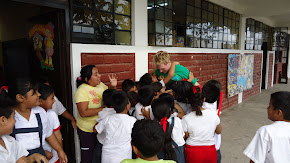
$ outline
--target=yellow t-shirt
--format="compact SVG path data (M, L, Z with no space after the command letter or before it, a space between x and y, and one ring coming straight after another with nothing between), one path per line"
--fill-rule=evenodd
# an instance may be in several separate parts
M95 87L93 87L85 83L79 86L75 94L75 99L76 103L89 101L88 108L88 109L93 108L98 108L102 106L102 95L105 90L109 88L102 82L100 84ZM82 117L78 114L77 124L78 128L85 132L93 132L93 128L96 123L96 119L98 118L98 115L89 117Z

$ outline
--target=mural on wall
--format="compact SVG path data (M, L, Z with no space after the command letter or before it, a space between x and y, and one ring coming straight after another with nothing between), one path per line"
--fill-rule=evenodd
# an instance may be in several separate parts
M54 45L53 41L54 37L54 30L53 32L54 26L51 24L53 23L49 23L45 25L41 24L37 24L32 27L29 32L29 39L30 37L33 41L34 45L34 50L36 51L36 55L39 60L41 64L41 68L43 69L50 70L54 70L54 67L52 61L52 56L54 53ZM42 51L45 51L46 57L45 61L42 55ZM43 42L45 46L45 49L43 49ZM44 39L42 38L45 37Z
M246 55L248 54L242 55L234 54L230 54L228 57L228 86L227 84L228 90L228 97L231 97L248 89L251 89L253 85L253 80L254 60L254 55Z

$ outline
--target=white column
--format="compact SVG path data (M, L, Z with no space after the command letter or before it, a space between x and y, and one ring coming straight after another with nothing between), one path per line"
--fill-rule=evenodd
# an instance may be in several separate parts
M239 31L239 35L240 33L239 39L239 43L240 41L239 46L240 50L245 50L245 43L246 37L245 33L246 29L246 21L247 17L243 17L241 14L240 19L240 20L239 24L240 22L239 28L240 26Z

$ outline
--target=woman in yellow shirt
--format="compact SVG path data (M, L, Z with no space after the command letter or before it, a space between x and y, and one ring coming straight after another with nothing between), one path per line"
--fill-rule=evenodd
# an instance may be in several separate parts
M81 76L77 78L77 86L78 88L75 94L75 99L77 106L78 110L77 127L77 132L79 136L80 140L81 154L81 162L92 162L93 153L96 143L96 134L92 131L98 117L98 113L102 110L102 95L104 91L109 88L105 84L101 82L101 76L98 71L95 65L87 65L81 69ZM109 76L111 88L116 88L117 82L116 75L114 74Z

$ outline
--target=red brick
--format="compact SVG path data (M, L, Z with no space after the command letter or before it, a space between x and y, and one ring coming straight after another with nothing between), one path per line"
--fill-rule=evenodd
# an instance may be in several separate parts
M104 63L120 63L120 57L116 55L104 55Z
M86 59L87 64L92 64L96 65L99 64L103 64L104 62L104 57L105 56L96 54L94 55L88 55Z

